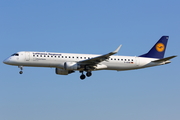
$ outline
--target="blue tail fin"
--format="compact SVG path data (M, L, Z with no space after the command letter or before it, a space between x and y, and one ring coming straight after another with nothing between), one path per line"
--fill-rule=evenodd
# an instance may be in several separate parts
M148 53L138 56L140 57L144 57L153 58L157 58L161 59L164 58L164 54L165 54L166 47L168 40L169 36L162 36L159 40L151 49Z

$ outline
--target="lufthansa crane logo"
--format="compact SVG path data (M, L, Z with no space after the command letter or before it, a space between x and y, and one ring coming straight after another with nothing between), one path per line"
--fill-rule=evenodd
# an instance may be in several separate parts
M156 46L156 50L159 52L163 52L165 48L164 44L162 43L158 43Z

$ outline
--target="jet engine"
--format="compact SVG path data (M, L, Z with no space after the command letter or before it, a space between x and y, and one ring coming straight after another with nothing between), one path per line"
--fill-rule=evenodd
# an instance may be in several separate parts
M71 73L76 72L71 70L66 70L58 68L55 69L56 74L63 75L67 75Z
M67 70L76 70L80 68L80 64L79 66L76 62L65 62L64 65L64 69Z

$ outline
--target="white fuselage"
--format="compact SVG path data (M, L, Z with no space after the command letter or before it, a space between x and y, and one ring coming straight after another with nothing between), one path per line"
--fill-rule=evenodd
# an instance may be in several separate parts
M6 64L18 66L22 66L41 67L50 67L64 69L64 63L67 62L77 62L93 58L98 56L100 55L88 54L81 54L65 53L61 53L43 52L35 52L23 51L16 53L19 55L13 55L6 59L4 62ZM151 58L126 56L119 56L113 55L115 56L110 56L107 60L100 62L97 66L95 70L115 70L119 71L128 70L138 69L148 67L155 66L163 64L164 63L157 63L151 62L158 59Z
M87 77L93 76L92 75L92 71L101 70L112 70L121 71L138 69L155 66L166 64L170 63L172 61L168 61L171 59L177 56L172 56L164 58L164 55L166 47L167 42L169 37L167 36L162 36L158 41L147 53L143 54L138 57L134 56L119 56L115 55L120 49L122 45L120 45L113 51L102 55L88 54L84 54L64 53L42 52L36 52L24 51L16 53L15 53L5 60L3 61L5 64L17 66L22 70L18 73L22 74L24 72L22 71L24 66L35 67L48 67L55 68L55 73L59 75L67 75L77 71L81 72L80 79L83 80ZM86 74L83 73L86 72Z

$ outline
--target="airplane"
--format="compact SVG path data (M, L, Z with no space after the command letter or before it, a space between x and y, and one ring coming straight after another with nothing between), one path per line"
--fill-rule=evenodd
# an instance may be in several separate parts
M22 71L24 66L35 67L48 67L55 68L55 73L59 75L67 75L77 71L81 72L80 79L83 80L87 77L89 77L92 75L92 71L103 70L112 70L121 71L138 69L156 66L167 64L172 62L168 60L178 56L172 56L164 58L164 56L169 36L162 36L154 46L145 54L138 56L118 56L113 54L115 54L119 51L122 45L121 45L114 51L103 55L87 54L62 53L46 52L41 52L23 51L12 54L12 55L3 61L4 64L13 65L13 66L17 66L22 70L18 73L22 74L24 72ZM83 73L86 72L86 75Z

